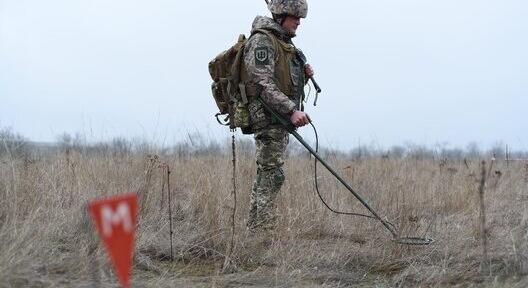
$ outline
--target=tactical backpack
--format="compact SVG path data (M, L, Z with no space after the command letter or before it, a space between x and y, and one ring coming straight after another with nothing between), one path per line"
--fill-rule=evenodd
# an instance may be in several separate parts
M241 128L243 134L252 134L250 125L249 112L247 107L248 101L245 89L245 85L241 80L241 71L244 64L243 56L245 45L247 41L245 35L241 34L238 39L237 43L225 51L221 53L208 63L209 72L213 80L211 88L213 96L219 110L215 117L220 124L227 126L231 129ZM219 117L224 115L226 116L222 122Z

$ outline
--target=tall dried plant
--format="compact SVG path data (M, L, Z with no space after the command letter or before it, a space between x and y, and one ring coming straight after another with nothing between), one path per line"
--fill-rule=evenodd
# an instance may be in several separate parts
M488 257L488 242L487 237L486 218L485 201L486 179L489 174L486 170L486 161L482 161L481 166L481 176L480 183L478 191L479 191L479 205L480 211L479 209L480 230L482 250L482 261L481 265L483 271L487 267ZM493 165L493 160L490 165L490 171Z

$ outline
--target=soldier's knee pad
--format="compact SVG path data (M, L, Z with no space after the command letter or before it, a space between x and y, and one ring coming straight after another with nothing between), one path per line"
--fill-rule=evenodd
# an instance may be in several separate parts
M285 176L284 172L282 168L276 168L278 169L274 169L273 176L274 181L276 184L276 186L281 187L285 180Z
M285 176L283 170L279 167L275 167L277 168L266 170L262 170L258 172L258 177L260 181L258 181L258 186L262 188L267 189L276 190L281 187L285 180Z

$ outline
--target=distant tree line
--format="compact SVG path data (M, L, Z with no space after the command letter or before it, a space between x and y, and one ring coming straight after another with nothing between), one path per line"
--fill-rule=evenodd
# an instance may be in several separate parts
M225 155L231 155L231 138L225 138L221 140L207 138L198 133L188 133L185 138L173 145L160 146L142 139L129 139L122 137L117 137L108 141L92 142L87 141L85 137L80 134L71 135L67 133L60 134L54 143L39 143L33 142L9 128L0 128L0 156L19 157L27 157L33 153L53 153L60 152L69 153L76 152L88 155L95 154L113 156L124 156L136 154L146 154L175 155L179 157L187 157ZM347 151L336 149L321 148L319 152L322 156L356 160L374 158L401 159L405 158L416 159L440 159L455 160L485 158L508 159L528 159L528 151L510 151L507 145L501 143L497 143L487 150L482 150L476 142L468 144L465 148L450 147L446 144L438 144L432 147L410 143L403 145L396 145L387 149L378 147L374 145L359 145ZM255 149L253 139L246 137L237 137L236 142L237 153L243 156L253 156ZM308 156L308 151L299 143L292 138L286 154L293 156Z
M23 157L29 154L31 148L27 139L21 135L15 132L10 128L2 128L0 131L0 156L6 155L10 157L17 158Z

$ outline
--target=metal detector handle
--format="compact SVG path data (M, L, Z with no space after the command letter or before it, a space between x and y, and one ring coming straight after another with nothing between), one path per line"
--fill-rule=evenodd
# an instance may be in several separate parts
M296 132L294 126L286 120L280 115L276 112L264 101L259 97L256 99L258 99L266 109L306 148L324 167L339 181L360 201L362 205L368 209L372 214L377 219L386 227L395 239L399 237L397 232L371 208L365 200L357 193L353 189L323 158L306 142L304 140L301 135Z
M313 76L309 78L314 86L316 90L317 93L321 93L321 91L322 91L320 87L315 80Z
M320 87L313 76L308 79L312 82L313 85L316 90L316 96L314 102L314 106L316 106L317 102L318 94L322 91ZM296 52L303 64L303 66L305 66L309 63L307 63L307 59L305 55L302 51L301 49L296 48Z
M320 94L321 92L322 91L320 87L315 80L313 76L309 78L312 83L313 84L315 89L316 89L316 95L314 100L314 104L312 105L316 106L317 104L319 92Z

